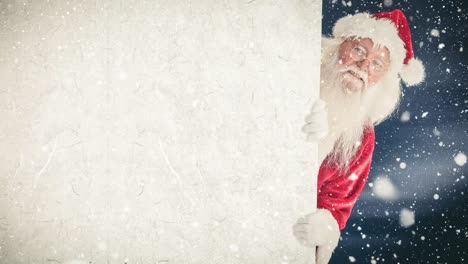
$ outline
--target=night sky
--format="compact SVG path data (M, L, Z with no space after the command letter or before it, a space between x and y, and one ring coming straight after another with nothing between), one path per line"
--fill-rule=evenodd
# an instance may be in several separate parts
M468 263L468 193L467 164L463 165L463 160L468 154L467 142L468 126L468 72L467 3L462 1L334 1L323 1L323 34L329 36L336 20L345 15L360 12L373 13L401 9L407 16L411 29L415 54L425 64L427 77L425 83L412 87L403 87L403 97L400 106L391 118L375 128L377 141L371 170L367 184L355 206L346 228L342 233L342 239L330 263ZM382 199L374 190L377 179L383 179L396 189L393 199ZM400 224L400 214L403 209L414 212L415 224L405 227Z

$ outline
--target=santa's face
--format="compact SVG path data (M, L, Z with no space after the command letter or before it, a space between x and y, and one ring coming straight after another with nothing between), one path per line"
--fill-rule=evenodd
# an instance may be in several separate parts
M385 47L374 46L373 40L366 38L357 38L355 39L347 39L339 46L338 53L338 70L340 73L343 80L343 87L347 93L352 93L365 90L365 89L374 85L381 79L389 69L390 65L389 50Z

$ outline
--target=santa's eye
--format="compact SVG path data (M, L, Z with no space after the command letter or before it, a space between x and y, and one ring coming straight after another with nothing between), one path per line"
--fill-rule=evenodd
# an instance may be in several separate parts
M379 70L383 69L384 65L382 61L375 59L372 62L372 64L375 70Z
M367 52L366 51L363 47L359 46L355 47L354 47L352 51L353 55L354 56L358 57L362 57L366 56Z

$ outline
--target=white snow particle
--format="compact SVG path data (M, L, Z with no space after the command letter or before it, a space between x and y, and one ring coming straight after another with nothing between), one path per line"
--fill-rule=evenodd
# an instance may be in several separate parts
M353 256L349 256L349 261L352 263L356 262L356 260Z
M423 236L422 235L420 239L422 240L425 240L425 237Z
M464 153L460 152L454 157L454 159L455 163L459 166L463 166L465 165L467 161L467 157Z
M421 117L424 118L428 115L428 112L424 112Z
M400 212L400 225L404 227L408 227L413 225L415 222L415 213L412 211L406 208L403 208Z
M408 165L404 162L401 162L399 166L400 166L401 169L405 169L407 166Z
M383 3L385 7L391 7L393 4L393 0L384 0Z
M358 179L358 176L354 173L352 173L349 177L349 179L354 181Z
M438 45L438 49L440 50L444 48L445 46L446 45L442 43Z
M401 116L400 119L401 122L406 122L410 120L411 115L409 111L404 111Z
M441 132L436 128L438 127L434 127L433 132L434 135L436 136L440 136L441 134Z
M433 198L435 199L433 200L438 200L439 199L439 195L438 194L434 194Z
M393 184L387 176L378 176L374 181L374 183L372 189L376 196L381 199L387 201L391 200L395 200L398 196L398 192L396 188L395 188Z
M430 33L431 36L436 37L440 37L440 33L438 29L432 29Z

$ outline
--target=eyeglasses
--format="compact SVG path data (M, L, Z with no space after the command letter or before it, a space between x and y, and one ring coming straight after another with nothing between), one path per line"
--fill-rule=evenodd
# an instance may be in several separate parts
M351 49L351 57L353 60L358 62L363 61L367 59L367 49L362 46L358 45ZM374 59L369 60L369 69L375 72L380 72L384 70L385 64L382 60L377 58L372 58Z

